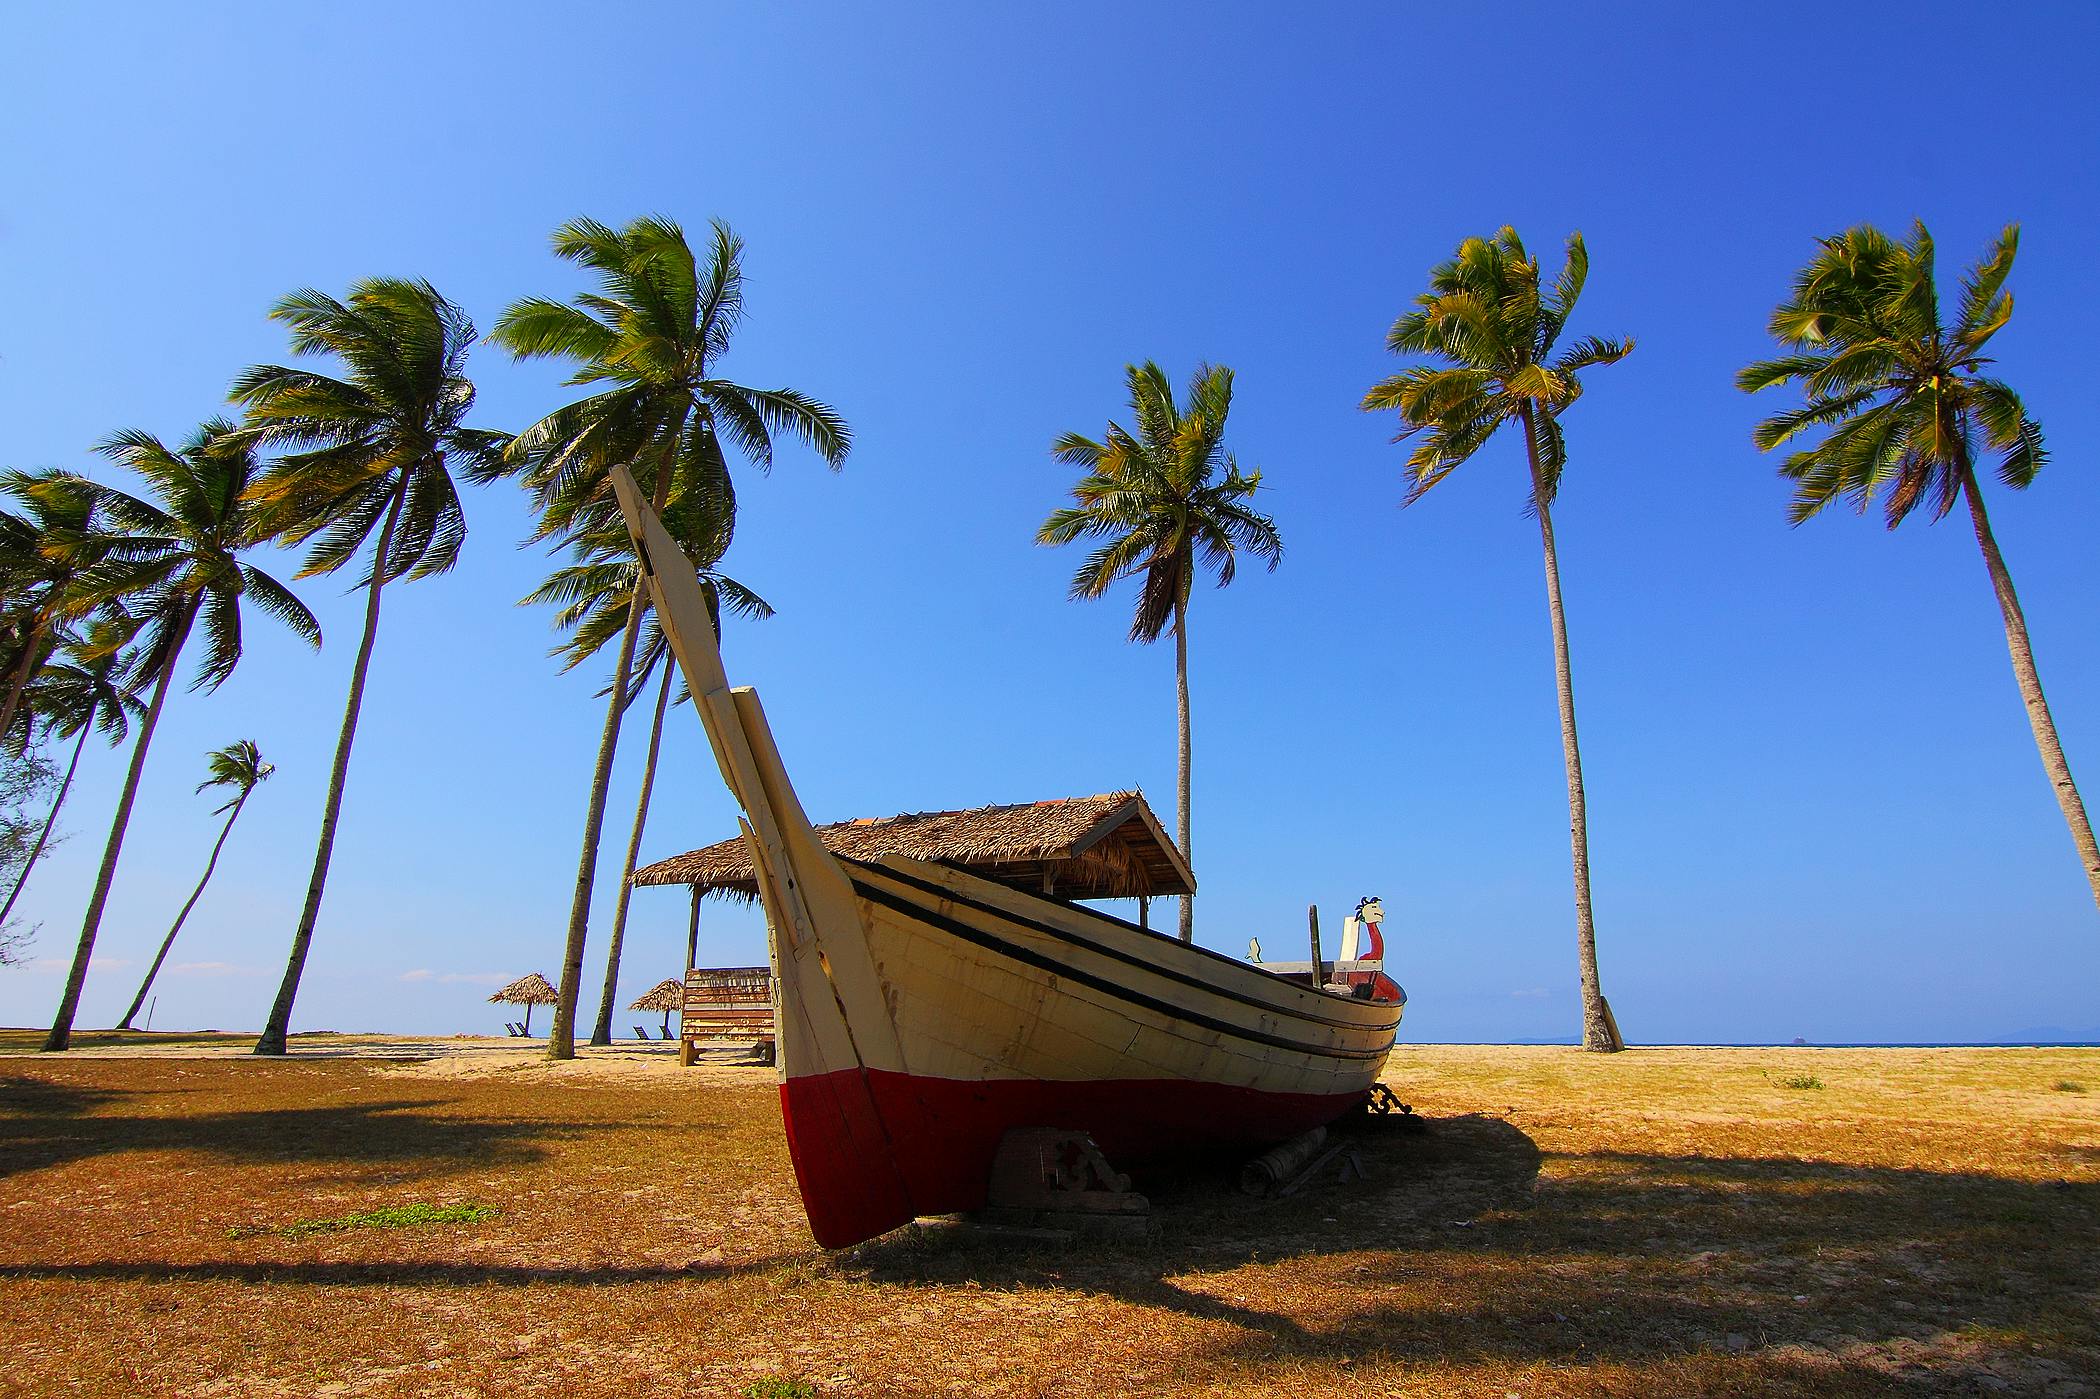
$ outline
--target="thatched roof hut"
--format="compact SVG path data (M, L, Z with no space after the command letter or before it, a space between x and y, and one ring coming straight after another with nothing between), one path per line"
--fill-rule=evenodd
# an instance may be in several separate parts
M663 1018L663 1038L670 1038L670 1018L672 1014L683 1010L685 987L681 980L667 979L660 982L646 994L631 1004L630 1010L662 1012ZM641 1032L641 1027L636 1027L637 1033L646 1040L646 1034Z
M891 854L960 865L981 876L1017 887L1070 899L1145 898L1193 893L1195 880L1185 860L1139 792L1125 791L1083 797L856 820L817 827L816 835L835 855L870 862ZM634 873L635 885L688 885L698 893L717 893L746 900L757 898L754 869L740 837L648 865Z
M520 1027L511 1033L528 1035L531 1009L534 1005L549 1005L557 1003L559 998L557 991L542 974L532 973L515 981L488 997L490 1003L520 1004L525 1007L524 1019Z
M504 1003L530 1005L555 1004L558 1000L558 994L555 988L542 974L532 973L513 982L488 997L490 1003Z
M680 1010L683 1004L684 982L674 979L666 979L655 986L646 994L631 1004L630 1010L668 1012Z

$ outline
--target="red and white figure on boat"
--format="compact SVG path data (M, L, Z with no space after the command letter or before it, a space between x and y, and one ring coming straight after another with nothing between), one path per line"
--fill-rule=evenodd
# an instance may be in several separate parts
M1119 1168L1186 1153L1270 1145L1332 1120L1367 1100L1394 1043L1400 1004L1322 990L1080 906L999 883L953 865L890 855L876 862L845 859L824 848L799 804L754 691L729 688L695 571L620 467L610 477L646 571L658 617L689 684L721 772L738 802L767 922L776 1001L777 1065L788 1146L812 1230L821 1246L846 1247L923 1216L982 1207L999 1142L1015 1128L1053 1128L1088 1134Z
M1382 1003L1405 1004L1404 992L1383 970L1385 947L1381 927L1384 917L1382 902L1377 896L1364 896L1344 924L1341 944L1330 985L1348 988L1350 994Z

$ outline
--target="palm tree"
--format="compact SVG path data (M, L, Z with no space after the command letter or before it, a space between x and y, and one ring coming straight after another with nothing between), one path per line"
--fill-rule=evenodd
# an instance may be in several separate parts
M273 307L271 317L289 326L295 354L336 356L348 372L340 379L309 369L270 365L251 368L237 379L233 397L246 407L248 424L262 442L293 448L253 489L273 534L286 544L311 543L298 578L332 574L370 550L370 563L359 583L367 592L363 628L328 784L316 857L280 987L254 1053L284 1054L289 1021L323 897L385 584L398 578L419 579L451 569L466 536L466 525L451 468L494 465L506 435L464 425L476 397L464 367L476 334L470 319L425 281L381 278L357 282L343 301L311 288L295 292Z
M2001 614L2012 665L2039 753L2095 898L2100 904L2100 850L2072 776L2038 675L2024 613L1988 517L1974 467L1980 454L1998 452L1997 476L2009 489L2027 489L2047 459L2040 429L2013 388L1986 372L1994 361L1982 351L2011 318L2014 300L2006 287L2018 249L2019 225L2008 225L1965 276L1952 323L1942 317L1936 284L1934 244L1923 222L1916 222L1906 243L1866 225L1820 240L1817 253L1797 274L1791 296L1773 311L1768 328L1786 354L1741 370L1737 386L1748 393L1792 382L1804 393L1803 406L1768 418L1755 429L1756 446L1769 452L1807 433L1824 430L1820 439L1787 455L1779 471L1796 485L1788 519L1797 526L1840 497L1864 512L1886 491L1883 516L1892 530L1923 504L1935 522L1965 502Z
M212 420L174 450L143 431L120 432L101 445L105 455L128 466L147 481L157 505L108 487L97 487L102 510L122 536L113 548L152 585L128 602L146 636L136 680L152 686L60 1006L44 1048L56 1052L69 1047L72 1024L149 748L192 627L202 621L207 649L191 688L213 691L231 675L242 655L242 614L244 603L260 609L317 648L321 632L313 616L281 582L238 557L264 537L249 491L261 473L253 437L224 420Z
M254 788L273 774L275 765L262 761L257 746L250 740L241 740L207 755L209 776L195 789L199 794L213 787L233 788L236 794L212 814L227 813L227 819L215 842L203 874L166 935L131 1004L117 1025L118 1029L129 1030L144 1003L151 986L185 920L198 901L215 868L216 863L233 826Z
M619 230L584 218L555 230L554 253L597 274L598 290L567 303L544 298L521 299L503 314L492 337L517 358L560 357L578 364L568 383L595 391L547 415L513 440L499 473L522 475L542 518L535 538L558 538L610 526L618 517L605 472L612 464L628 465L660 514L682 493L720 475L724 439L763 469L770 469L775 432L804 439L836 470L850 447L850 429L830 407L794 389L754 390L716 376L742 315L741 240L716 221L704 272L676 222L643 217ZM608 788L645 600L627 609L587 809L556 1010L548 1041L549 1058L571 1059L585 939Z
M1430 356L1444 363L1406 368L1368 391L1361 406L1368 411L1396 410L1403 425L1395 440L1422 438L1406 462L1410 482L1404 503L1412 505L1513 421L1522 429L1529 476L1528 510L1538 520L1543 551L1568 793L1585 1049L1601 1051L1622 1047L1598 978L1590 886L1585 791L1578 743L1567 636L1551 511L1566 458L1559 418L1582 393L1581 370L1617 362L1631 352L1634 342L1585 337L1553 353L1586 281L1589 260L1580 233L1569 235L1564 266L1549 288L1541 288L1541 270L1512 228L1503 227L1493 239L1467 239L1453 258L1432 270L1429 289L1390 329L1387 346L1395 354Z
M0 510L0 595L5 601L4 670L0 670L0 735L14 732L29 685L55 650L58 630L103 599L140 586L136 576L113 576L107 561L109 537L97 512L99 497L95 484L70 471L0 472L0 494L20 507L20 513Z
M127 648L139 624L128 616L117 615L94 619L85 635L67 639L61 648L66 660L47 663L28 690L23 715L42 721L48 733L77 739L47 817L0 912L0 927L4 927L37 861L48 844L90 734L99 730L113 747L124 740L132 720L143 717L144 703L137 698L135 678L140 653Z
M1199 364L1190 382L1187 409L1177 406L1172 386L1156 362L1125 367L1134 432L1111 421L1100 443L1075 432L1059 437L1052 449L1057 460L1087 473L1071 490L1077 504L1054 511L1036 533L1038 544L1062 545L1083 537L1105 540L1076 572L1069 591L1072 599L1099 599L1122 577L1141 577L1138 605L1128 636L1152 644L1170 627L1175 638L1178 730L1177 834L1182 853L1191 863L1191 729L1187 661L1186 612L1199 560L1214 570L1221 588L1233 581L1239 549L1265 560L1271 572L1279 564L1283 546L1272 520L1245 505L1259 488L1261 473L1242 474L1234 457L1221 445L1233 394L1230 368ZM1184 942L1193 941L1193 898L1182 899L1179 933Z
M524 602L560 605L554 624L572 634L553 654L565 657L564 672L599 652L615 636L624 636L639 573L625 524L612 522L579 538L573 546L577 560L554 574ZM653 617L644 625L630 689L622 707L631 707L660 661L663 665L634 823L618 890L601 1001L590 1044L611 1044L611 1025L634 871L648 811L673 673L666 642ZM733 524L733 504L721 490L690 490L670 506L664 524L699 569L699 582L718 627L722 609L763 621L774 613L763 598L713 567L728 544Z

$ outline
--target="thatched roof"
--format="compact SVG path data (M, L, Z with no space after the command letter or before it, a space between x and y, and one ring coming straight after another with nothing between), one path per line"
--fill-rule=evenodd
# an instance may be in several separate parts
M558 992L541 973L533 973L519 979L493 994L488 998L491 1003L503 1003L537 1005L555 1004L558 1000Z
M835 854L869 862L890 854L961 865L982 876L1025 889L1076 899L1177 895L1194 891L1194 875L1142 796L1134 791L951 811L913 813L818 826L817 837ZM740 837L648 865L634 873L636 885L685 885L748 900L757 898L754 870Z
M683 1009L684 983L674 979L665 979L631 1005L629 1009L639 1011L671 1012Z

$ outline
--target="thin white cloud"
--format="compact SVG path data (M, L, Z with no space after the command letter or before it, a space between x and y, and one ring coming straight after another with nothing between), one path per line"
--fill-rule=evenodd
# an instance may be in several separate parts
M505 985L512 979L500 973L440 972L425 968L419 968L401 974L399 978L403 982L417 983L485 985L494 987Z
M259 975L263 969L218 961L175 963L167 969L171 975L210 977Z

